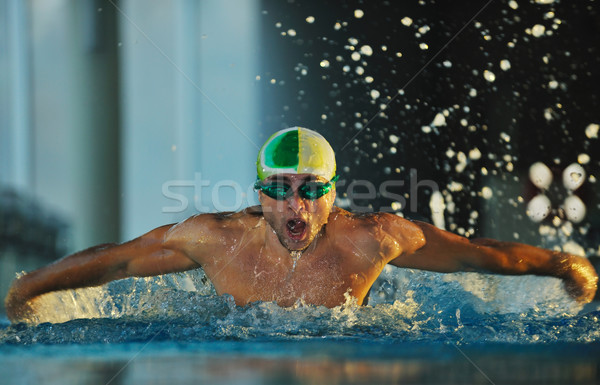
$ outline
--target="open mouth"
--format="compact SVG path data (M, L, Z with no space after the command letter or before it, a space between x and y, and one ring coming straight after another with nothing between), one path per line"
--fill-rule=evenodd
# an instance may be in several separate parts
M304 235L306 231L306 222L300 219L290 219L286 224L286 226L288 234L292 239L297 240L301 239Z

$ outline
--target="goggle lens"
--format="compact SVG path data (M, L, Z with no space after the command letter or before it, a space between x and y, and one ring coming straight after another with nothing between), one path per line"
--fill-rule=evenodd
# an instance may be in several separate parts
M330 192L335 182L340 176L336 176L326 183L320 182L306 182L298 188L298 193L301 198L311 200L316 200ZM261 185L259 180L255 185L256 189L261 191L270 198L278 200L285 200L291 196L292 194L291 186L277 181L267 185Z

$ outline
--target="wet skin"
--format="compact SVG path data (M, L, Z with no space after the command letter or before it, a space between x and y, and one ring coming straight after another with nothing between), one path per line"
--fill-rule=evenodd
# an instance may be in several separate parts
M72 255L26 275L14 283L5 301L8 316L13 321L26 319L35 307L35 298L44 293L63 289L99 285L106 282L131 276L150 276L202 267L214 285L218 294L230 293L239 306L255 301L274 301L283 306L290 306L298 302L333 307L344 303L349 294L361 305L371 286L386 264L441 272L476 271L504 274L530 274L554 276L563 279L567 290L574 298L583 303L591 301L596 291L598 276L587 259L522 244L485 239L469 240L422 222L413 222L388 213L356 215L334 206L335 190L316 200L302 199L296 189L308 180L322 180L310 174L284 174L276 176L292 187L294 193L285 200L276 200L258 192L261 205L234 213L202 214L194 216L178 224L160 227L134 240L118 245L101 245ZM295 268L291 251L301 254Z

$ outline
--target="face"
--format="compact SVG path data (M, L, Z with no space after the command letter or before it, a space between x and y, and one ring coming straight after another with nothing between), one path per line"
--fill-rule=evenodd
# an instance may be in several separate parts
M265 185L280 183L291 187L287 197L282 200L272 198L259 191L259 199L262 206L265 219L275 232L281 244L289 250L304 250L310 245L327 221L335 200L335 189L333 188L326 194L314 200L302 197L297 190L308 182L320 182L327 183L327 179L310 174L278 174L265 179L261 184Z

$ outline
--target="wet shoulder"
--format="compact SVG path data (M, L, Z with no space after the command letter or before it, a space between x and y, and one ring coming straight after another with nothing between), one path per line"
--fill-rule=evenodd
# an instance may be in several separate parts
M247 232L264 228L264 219L260 207L250 207L238 212L225 212L202 214L195 215L173 226L169 231L168 235L171 239L185 242L218 243L225 246L229 240L235 239L239 235Z
M425 237L423 231L418 225L411 221L394 214L388 213L378 213L378 221L381 225L384 232L392 238L401 246L403 253L412 253L419 249L425 245Z
M332 212L329 218L329 223L341 230L354 231L361 233L365 231L370 232L376 229L410 225L412 222L398 216L382 212L368 213L353 213L343 209L336 207Z
M327 226L327 231L330 238L342 243L349 242L357 242L362 244L367 243L372 243L376 242L377 233L380 228L377 215L373 213L362 213L356 214L339 208L335 208L330 215Z
M208 214L207 222L218 228L225 228L228 230L234 230L238 228L246 229L251 228L262 222L263 216L262 208L259 206L253 206L237 212L221 212L210 214Z
M339 241L347 240L379 249L385 254L392 254L398 252L405 252L409 253L415 251L424 245L424 236L422 230L413 222L399 216L393 214L380 212L372 213L351 213L345 210L337 208L331 215L328 227L331 225L332 236Z

